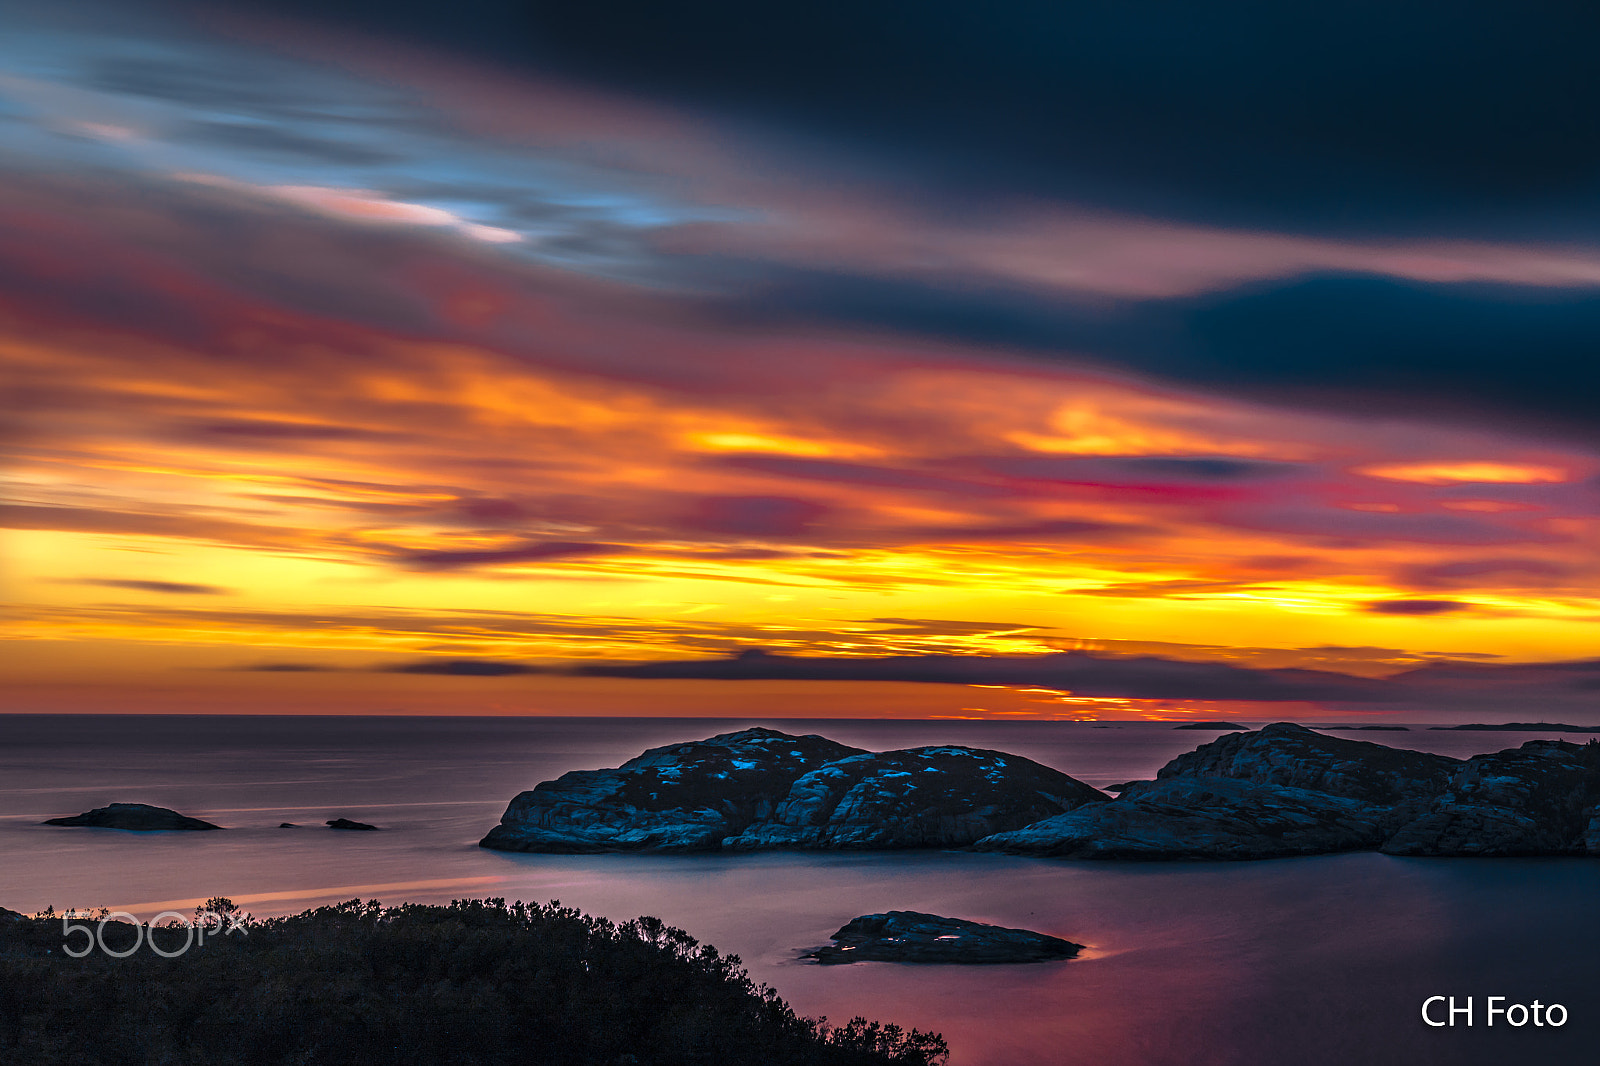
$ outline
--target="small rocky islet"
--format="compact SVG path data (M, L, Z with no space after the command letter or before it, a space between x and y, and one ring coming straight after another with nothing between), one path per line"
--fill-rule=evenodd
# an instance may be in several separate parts
M1058 771L1005 752L946 745L871 753L813 735L800 737L761 727L652 749L614 769L575 771L519 794L480 846L497 850L552 853L736 851L787 848L843 850L949 848L1080 859L1238 860L1369 850L1404 856L1600 855L1600 744L1542 740L1465 760L1332 736L1290 722L1230 733L1171 760L1152 781L1127 782L1114 797Z
M799 957L827 964L879 961L933 964L1007 964L1039 962L1075 958L1084 945L1029 930L1016 929L913 911L891 911L857 917L831 936L833 943L804 953Z
M49 826L107 828L139 832L216 830L225 828L197 818L184 815L172 809L141 803L117 802L76 815L49 819L42 823ZM340 817L324 822L328 827L341 830L378 830L377 826ZM301 828L297 824L285 822L278 824L280 829Z
M327 820L324 824L331 829L353 831L375 831L379 828L374 825L341 817Z
M73 816L48 819L42 824L56 826L108 828L143 832L182 830L186 831L217 830L223 828L203 820L187 816L167 808L141 803L124 803L118 802Z

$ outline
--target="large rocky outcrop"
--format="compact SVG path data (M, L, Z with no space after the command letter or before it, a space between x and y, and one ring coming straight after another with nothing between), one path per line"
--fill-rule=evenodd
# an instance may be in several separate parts
M1170 761L1154 782L1132 783L1111 803L1084 808L978 841L977 849L1079 858L1250 859L1373 848L1395 855L1469 856L1555 854L1600 854L1600 743L1577 745L1562 741L1531 741L1517 749L1462 760L1321 735L1297 725L1278 723L1254 732L1226 736Z
M1590 810L1584 831L1578 842L1583 853L1592 856L1600 856L1600 805Z
M616 769L570 773L518 796L481 845L506 850L569 852L641 850L864 849L974 846L981 850L1078 858L1253 859L1377 848L1394 855L1600 854L1600 742L1532 741L1517 749L1462 760L1325 735L1285 722L1254 731L1227 735L1170 761L1153 781L1128 783L1116 799L1048 767L1002 752L943 745L872 754L818 737L755 729L654 749Z
M1068 776L1021 757L977 749L941 746L871 754L815 736L796 737L768 729L752 729L699 741L656 748L616 769L572 772L518 796L481 846L504 850L563 852L796 848L894 848L963 846L1000 830L1015 828L1107 796Z
M965 846L993 833L1016 828L1088 803L1105 802L1106 795L1062 773L1020 757L991 750L938 746L859 755L832 762L799 778L768 821L759 822L723 845L735 849L786 847L867 849Z
M1257 859L1324 853L1375 847L1387 837L1383 821L1388 810L1345 797L1299 788L1223 778L1170 778L1132 784L1113 802L1082 807L1013 831L1000 833L976 842L979 850L1071 858L1122 859Z
M1524 743L1520 748L1472 757L1460 768L1430 810L1398 829L1381 849L1393 855L1494 856L1578 853L1595 853L1591 848L1595 806L1600 800L1600 744L1579 745L1563 741L1541 740Z
M1082 945L1044 934L912 911L893 911L854 918L830 938L834 943L801 955L825 963L847 963L863 961L883 961L921 963L990 964L1024 963L1073 958L1082 950Z
M738 835L758 819L769 818L797 778L831 761L863 752L816 735L797 737L761 727L652 749L614 769L571 772L514 797L499 824L479 843L491 849L572 853L635 850L716 850L725 838Z
M1174 759L1158 772L1158 778L1228 778L1311 790L1387 807L1422 808L1442 793L1461 764L1461 760L1369 742L1330 737L1294 723L1275 723L1253 732L1229 734Z
M185 816L171 809L140 803L114 803L73 816L48 819L43 824L56 826L97 827L137 831L199 830L215 830L221 827L203 820Z

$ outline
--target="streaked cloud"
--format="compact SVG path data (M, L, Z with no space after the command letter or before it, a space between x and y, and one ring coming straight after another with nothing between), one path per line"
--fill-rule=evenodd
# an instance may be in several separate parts
M1462 482L1497 484L1529 484L1558 483L1570 480L1568 471L1558 467L1490 461L1443 461L1418 463L1382 464L1364 467L1355 471L1366 476L1388 480L1416 482L1426 484L1446 484Z
M1282 700L1334 704L1369 685L1272 671L1378 674L1462 661L1579 659L1600 616L1600 466L1592 433L1600 296L1600 250L1509 228L1499 236L1426 226L1319 229L1053 197L997 196L957 212L927 184L898 185L840 143L811 149L680 106L384 46L234 23L226 35L135 5L80 24L47 10L11 15L0 50L0 336L7 502L0 514L20 640L80 646L156 692L147 672L189 670L184 651L231 657L208 684L438 685L500 675L508 686L626 679L705 681L734 676L919 684L983 659L972 683L1008 686L1106 700Z

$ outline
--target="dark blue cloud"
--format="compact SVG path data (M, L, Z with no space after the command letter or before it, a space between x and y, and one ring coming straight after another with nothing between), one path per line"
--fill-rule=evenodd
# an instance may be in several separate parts
M1074 482L1191 483L1227 483L1283 477L1315 470L1307 465L1293 462L1211 457L1138 456L1134 457L1028 457L998 457L985 463L988 468L1005 475L1030 479Z
M1600 10L1584 4L1515 5L1467 0L1443 8L1427 0L1350 0L1337 4L1285 4L1264 0L1072 0L998 0L984 5L945 0L781 0L760 4L727 0L597 0L579 5L473 0L445 6L401 0L257 0L272 9L322 17L491 57L504 64L549 68L800 132L814 141L866 152L958 211L972 192L1061 196L1126 208L1318 228L1436 223L1483 226L1551 226L1525 209L1587 200L1600 167L1600 141L1592 136L1600 73L1591 56Z
M1024 357L1138 374L1248 398L1358 415L1415 416L1493 425L1541 435L1600 438L1600 299L1590 290L1483 284L1422 283L1364 276L1322 275L1197 296L1091 308L1003 289L947 288L913 282L774 269L765 286L723 306L730 320L774 323L831 321L1007 348Z
M1592 61L1600 17L1597 5L1358 0L1335 4L1284 4L1261 0L1004 0L982 5L944 0L815 0L753 4L728 0L598 0L580 5L477 0L448 5L398 0L255 0L261 6L486 57L506 66L561 72L799 136L819 174L835 163L851 185L880 183L924 214L982 228L983 212L1021 203L1068 203L1170 219L1346 237L1466 237L1573 242L1600 240L1600 65ZM1594 440L1600 380L1600 300L1582 293L1511 286L1410 284L1368 277L1319 277L1105 310L993 285L934 285L748 263L749 289L710 307L717 324L842 324L1000 346L1038 358L1084 362L1248 398L1345 412L1433 417ZM97 86L151 98L195 101L217 79L112 61L96 70ZM682 271L714 271L740 265L714 256L671 256ZM254 109L282 106L244 84L228 90ZM316 153L317 144L259 143L261 151ZM584 229L599 256L615 235Z
M1349 407L1357 413L1461 415L1496 415L1529 431L1595 431L1600 399L1600 299L1588 292L1485 285L1432 285L1365 278L1329 276L1168 309L1170 342L1132 357L1137 364L1162 376L1282 399Z

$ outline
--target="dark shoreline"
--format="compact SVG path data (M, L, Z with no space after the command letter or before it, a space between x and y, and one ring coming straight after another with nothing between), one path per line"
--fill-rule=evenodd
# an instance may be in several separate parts
M651 917L618 924L559 906L475 899L439 906L351 901L282 918L253 920L216 898L204 912L237 927L182 949L183 932L163 929L160 954L136 940L150 930L107 921L102 937L117 959L96 948L77 959L63 952L63 924L55 914L31 918L0 910L0 1061L45 1066L117 1066L137 1060L183 1066L379 1063L389 1066L536 1062L550 1066L616 1066L621 1063L687 1066L713 1061L720 1066L937 1066L948 1058L941 1036L858 1019L837 1028L798 1015L773 990L752 981L738 961Z

